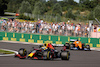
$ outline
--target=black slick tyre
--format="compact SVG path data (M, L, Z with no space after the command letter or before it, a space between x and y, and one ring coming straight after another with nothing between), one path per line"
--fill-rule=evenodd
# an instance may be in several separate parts
M52 55L51 55L50 51L44 51L43 56L44 58L45 56L45 60L51 60L52 59Z
M27 55L27 52L25 48L20 48L18 52L20 55L21 56L23 57Z
M61 59L64 60L69 60L70 59L70 55L69 51L62 51L61 54Z

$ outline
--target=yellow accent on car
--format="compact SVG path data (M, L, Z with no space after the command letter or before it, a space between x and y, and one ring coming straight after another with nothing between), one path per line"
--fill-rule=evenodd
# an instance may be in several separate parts
M23 54L24 56L24 53L26 50L24 49Z
M40 47L44 50L46 50L48 48L45 46Z
M49 59L49 55L50 51L48 51L47 55L47 59Z
M67 54L67 60L69 57L69 51Z
M31 53L27 56L32 57L33 55L33 53Z

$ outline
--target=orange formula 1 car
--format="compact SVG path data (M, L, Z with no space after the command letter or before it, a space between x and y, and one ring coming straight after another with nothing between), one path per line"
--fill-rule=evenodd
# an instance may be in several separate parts
M88 45L85 46L85 45L81 43L82 42L76 39L70 39L70 42L69 43L65 43L64 46L67 48L65 49L76 50L86 50L90 51L90 46Z

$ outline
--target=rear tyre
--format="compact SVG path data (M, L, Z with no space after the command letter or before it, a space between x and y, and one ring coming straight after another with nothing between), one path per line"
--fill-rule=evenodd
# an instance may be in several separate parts
M68 51L65 51L61 52L61 59L64 60L69 60L70 58L70 52Z
M89 51L90 49L90 45L86 45L86 47Z
M69 43L65 43L66 49L69 49L70 45L69 47Z
M84 45L82 45L82 50L84 50Z
M77 49L80 50L79 46L78 45Z
M27 52L25 48L20 48L18 52L20 55L21 56L23 57L27 55Z
M74 44L70 44L70 49L71 51L73 47L74 49Z

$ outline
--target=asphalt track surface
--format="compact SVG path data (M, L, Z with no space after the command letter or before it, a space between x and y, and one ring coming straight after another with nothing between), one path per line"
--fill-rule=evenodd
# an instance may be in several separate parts
M0 57L0 67L100 67L100 52L94 51L76 51L70 50L72 51L69 50L71 55L70 58L70 60L68 61L61 60L59 57L59 59L49 60L36 60L24 59L14 58L13 56L7 57ZM32 43L31 45L27 44L22 44L12 43L8 43L0 42L0 48L13 50L17 50L16 51L20 48L27 48L25 49L29 50L33 47ZM62 48L60 47L61 48L56 47L56 49L60 50ZM36 48L38 48L38 46L33 46Z

